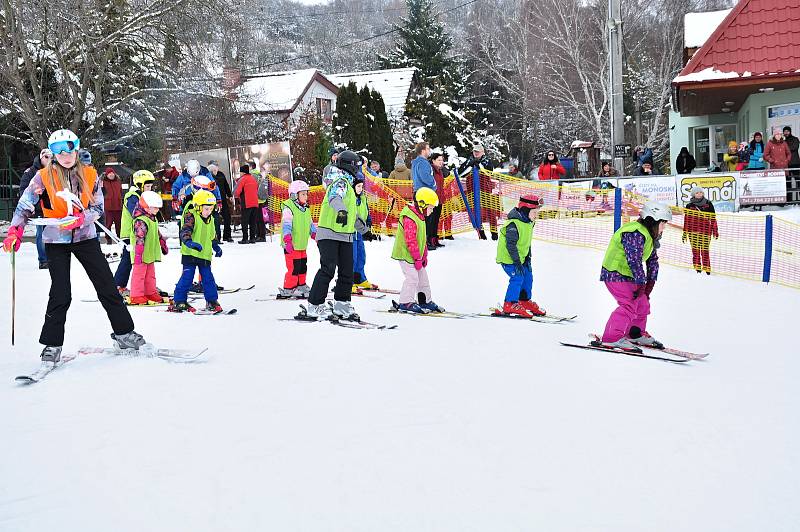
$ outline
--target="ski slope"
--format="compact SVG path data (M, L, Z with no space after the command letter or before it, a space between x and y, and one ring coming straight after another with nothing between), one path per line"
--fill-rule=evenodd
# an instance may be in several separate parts
M285 271L278 240L270 244L223 246L224 256L213 265L220 286L257 286L253 291L221 296L222 306L240 310L233 316L176 315L149 308L132 308L137 330L158 347L208 347L212 355L206 364L178 365L159 360L84 356L29 388L13 384L13 376L36 368L41 347L37 342L49 290L48 272L38 270L34 245L25 243L17 261L17 345L10 349L10 263L0 259L0 343L0 531L398 531L791 531L798 529L797 480L800 475L797 332L800 294L790 289L704 275L664 266L652 297L651 333L672 347L711 353L707 360L681 365L559 346L559 340L585 341L588 332L601 331L614 302L598 279L600 252L533 242L534 298L551 313L579 313L577 323L549 325L491 318L450 319L384 314L390 300L353 299L364 320L400 325L395 331L350 330L328 324L276 321L296 313L298 302L255 302L275 292ZM429 269L435 301L449 310L480 313L503 298L506 277L494 263L495 245L464 234L431 255ZM80 302L95 295L81 267L73 260L73 302L68 316L65 352L83 345L108 346L110 328L100 304ZM367 274L382 287L400 288L400 267L388 258L392 239L367 244ZM179 255L175 249L158 268L158 285L171 291L180 273ZM313 248L308 265L315 272L319 261Z

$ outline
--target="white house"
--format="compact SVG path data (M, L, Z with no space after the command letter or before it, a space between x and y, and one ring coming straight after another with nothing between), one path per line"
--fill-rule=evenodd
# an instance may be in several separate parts
M245 114L273 114L286 123L294 121L307 109L312 107L327 124L331 122L336 103L338 88L329 78L316 69L297 70L258 74L245 76L233 83L232 91L236 100L235 105L238 112Z
M387 113L390 117L398 118L404 115L407 101L413 90L418 87L417 68L403 68L349 73L333 74L326 76L339 87L345 86L353 81L360 90L365 86L380 93L384 101Z

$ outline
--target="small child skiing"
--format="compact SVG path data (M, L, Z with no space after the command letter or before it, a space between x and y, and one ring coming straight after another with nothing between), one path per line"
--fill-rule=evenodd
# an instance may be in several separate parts
M154 175L148 170L139 170L132 175L133 185L125 195L123 201L123 208L121 218L121 224L120 237L125 244L130 245L133 238L133 214L137 207L140 197L143 192L152 190L155 179ZM122 249L121 259L114 275L115 282L119 292L124 297L129 297L130 292L127 288L132 270L132 264L128 246Z
M426 269L428 261L428 255L426 231L426 218L438 204L438 197L432 189L423 186L416 191L413 204L406 205L399 215L398 224L393 251L391 257L399 262L402 271L404 275L404 281L399 296L399 302L396 307L398 311L412 313L446 312L432 301L429 281Z
M646 330L647 318L650 312L649 298L657 279L659 266L657 250L661 236L666 225L672 218L672 213L667 205L657 202L648 202L641 210L639 219L626 224L614 233L604 257L600 278L619 305L612 313L605 328L601 342L592 341L592 345L618 348L633 352L642 352L635 344L653 348L662 349L663 345L652 337Z
M218 313L223 311L218 301L218 289L211 269L212 251L214 257L222 257L222 250L215 238L216 232L213 214L217 201L213 193L206 190L198 190L194 195L191 208L184 210L184 217L180 231L180 235L183 272L175 288L174 301L168 310L176 312L195 312L196 309L189 305L187 301L195 271L199 270L202 280L203 291L207 304L206 311Z
M532 279L531 246L533 230L537 214L544 202L540 197L534 194L530 194L521 197L517 206L508 213L507 221L500 231L497 250L496 261L510 278L505 296L502 311L504 315L517 316L528 318L535 316L543 316L547 313L539 307L537 303L531 300L532 292Z
M310 292L310 287L306 284L307 266L307 250L309 238L316 239L316 226L312 220L310 208L308 203L309 185L300 179L292 181L288 188L290 198L282 203L282 243L287 272L284 278L283 288L279 289L278 298L307 298Z
M163 303L164 299L160 294L156 286L155 263L160 262L162 254L169 254L166 242L160 233L156 217L163 204L161 196L153 191L146 191L142 193L134 213L132 236L135 240L130 297L129 303L133 305L145 305L151 303Z
M365 272L366 254L364 243L365 240L371 240L372 236L371 229L371 220L367 198L365 192L365 185L363 173L358 173L354 180L354 190L356 197L356 231L353 244L354 276L353 293L359 293L360 290L377 290L378 286L373 284L368 280Z

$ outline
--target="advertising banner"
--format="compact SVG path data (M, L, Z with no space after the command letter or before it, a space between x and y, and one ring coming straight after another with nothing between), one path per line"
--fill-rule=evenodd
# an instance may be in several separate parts
M228 148L232 174L238 180L240 167L244 164L249 164L251 169L258 168L262 175L271 175L287 182L291 181L292 172L291 165L290 147L288 141Z
M737 192L736 177L730 174L716 173L709 174L686 174L675 176L676 181L679 183L679 206L685 206L690 200L690 191L693 186L697 185L703 188L705 193L705 197L714 205L716 212L735 212L737 205Z
M741 172L737 180L739 199L739 205L744 206L770 204L785 203L786 199L786 183L785 172L782 170L765 170L767 171L749 172Z
M654 177L638 178L620 180L620 185L628 193L645 197L649 200L661 202L671 206L677 205L677 188L674 176L652 176Z

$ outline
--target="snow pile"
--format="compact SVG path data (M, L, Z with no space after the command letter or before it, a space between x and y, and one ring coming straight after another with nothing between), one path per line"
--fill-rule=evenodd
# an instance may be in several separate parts
M700 71L689 73L690 74L676 76L673 80L673 83L692 82L698 82L714 80L738 78L741 75L737 72L724 72L717 70L713 67L708 67ZM742 77L746 77L743 74Z
M315 75L318 71L314 68L265 74L247 79L238 89L240 98L237 102L237 108L242 112L262 112L285 111L291 110L301 97Z
M341 87L351 82L355 83L360 91L365 85L380 93L384 101L387 113L391 116L400 117L405 114L405 108L416 69L415 67L335 74L327 76L332 82Z
M663 267L652 298L651 333L672 346L713 353L706 361L681 365L561 347L558 340L585 341L588 332L601 330L614 302L598 280L601 252L534 242L534 297L552 313L579 313L576 324L548 325L490 318L451 319L385 315L389 300L354 299L365 320L400 325L396 331L349 330L324 323L277 321L295 314L297 302L254 301L276 291L285 271L278 239L270 244L227 244L213 268L221 286L258 286L252 291L220 296L223 307L240 309L234 316L175 315L148 308L131 309L139 331L158 346L208 347L212 356L206 364L182 365L153 360L87 355L29 388L17 388L10 380L37 366L38 336L49 290L48 272L37 270L34 246L25 242L17 261L17 347L9 348L9 282L2 283L0 417L4 421L0 457L0 529L12 531L215 531L242 530L319 531L490 531L794 530L800 518L794 495L800 464L796 377L800 363L786 318L800 312L797 291ZM503 297L507 278L494 262L495 244L461 234L431 255L429 269L435 301L452 311L480 312ZM72 261L73 299L67 323L67 351L82 344L108 346L109 328L100 304L79 301L95 295L80 265ZM367 243L367 272L373 282L399 289L400 267L388 258L393 240ZM180 272L179 255L173 252L157 268L160 287L171 290ZM10 279L9 260L0 260L0 279ZM319 259L312 243L308 268L315 273Z
M693 13L687 13L684 17L684 48L700 48L704 44L730 12L731 8L717 11Z

